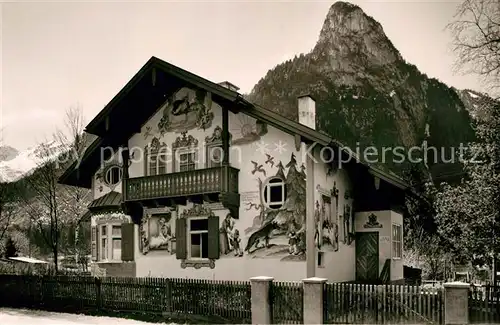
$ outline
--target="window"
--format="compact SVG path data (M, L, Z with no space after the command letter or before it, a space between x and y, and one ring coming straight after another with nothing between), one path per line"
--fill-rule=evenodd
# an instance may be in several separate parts
M222 146L218 145L219 146L211 146L207 148L207 164L208 168L215 167L219 167L222 165L223 157L223 150Z
M107 236L107 225L102 225L101 228L100 235L101 243L100 247L101 246L100 258L103 260L107 260L108 259L108 255Z
M397 224L393 224L392 227L392 251L393 249L392 257L395 258L402 258L402 226Z
M273 178L269 179L264 187L263 192L263 198L265 203L269 208L274 209L278 209L282 207L284 203L286 196L286 189L284 181L278 177Z
M98 244L99 248L99 252L98 261L121 261L122 256L121 247L122 236L121 231L121 224L103 224L98 227L99 236L99 240Z
M110 186L118 184L121 180L123 171L122 172L122 168L119 166L115 165L108 168L105 173L105 183Z
M112 228L111 238L112 242L112 257L110 257L114 260L121 260L121 226L115 225L113 225Z
M318 252L317 261L317 266L320 267L324 267L324 252L320 251Z
M148 164L147 173L148 176L166 174L167 170L167 162L168 158L167 154L158 152L150 152L147 161Z
M188 220L188 255L190 259L208 259L208 218L193 218Z
M180 172L194 170L196 165L195 162L195 152L185 152L179 154L179 159L178 163L179 169Z

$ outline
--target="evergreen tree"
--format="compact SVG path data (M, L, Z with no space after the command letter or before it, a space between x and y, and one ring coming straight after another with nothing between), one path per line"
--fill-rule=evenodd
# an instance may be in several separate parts
M276 217L275 222L280 225L286 225L296 231L304 230L305 222L305 190L306 184L304 174L298 171L295 155L292 153L290 161L286 166L288 170L287 176L285 182L286 193L285 202L282 209Z
M9 237L6 242L5 252L5 256L6 258L13 257L18 257L16 245L11 237Z

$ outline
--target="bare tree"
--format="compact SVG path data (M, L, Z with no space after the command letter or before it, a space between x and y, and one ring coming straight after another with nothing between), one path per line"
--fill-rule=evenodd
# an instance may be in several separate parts
M461 71L465 73L473 73L479 75L484 83L493 91L497 91L500 85L500 0L465 0L459 7L455 16L455 20L447 26L453 35L453 48L458 58L455 65L456 71Z
M33 224L37 227L45 243L52 253L56 272L59 265L59 254L63 246L65 252L71 252L73 249L66 249L65 245L61 245L61 231L63 227L75 226L85 210L89 191L75 187L58 184L58 178L69 165L75 161L79 161L86 145L86 138L83 132L83 116L80 107L71 107L66 113L65 128L56 130L53 140L40 145L37 153L41 161L34 172L23 180L21 195L26 206L25 210Z
M14 199L14 192L11 185L0 178L0 246L2 246L4 239L4 237L11 223L13 215L13 207L12 202ZM0 130L0 147L4 145L3 138L3 127Z

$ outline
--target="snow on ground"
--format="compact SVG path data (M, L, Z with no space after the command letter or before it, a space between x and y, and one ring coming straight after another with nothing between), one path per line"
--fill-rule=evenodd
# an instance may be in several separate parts
M164 323L151 323L133 320L108 317L102 317L79 315L74 314L56 313L43 311L20 309L14 309L0 308L0 324L3 325L66 325L100 325L104 324L123 325L149 325L153 324L162 325L167 325Z

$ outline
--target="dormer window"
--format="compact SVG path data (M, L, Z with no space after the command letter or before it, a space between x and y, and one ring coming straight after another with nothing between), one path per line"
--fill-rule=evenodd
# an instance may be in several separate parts
M167 145L164 143L160 143L158 138L154 137L150 145L145 147L145 174L148 176L166 174L167 172L167 166L168 158Z

